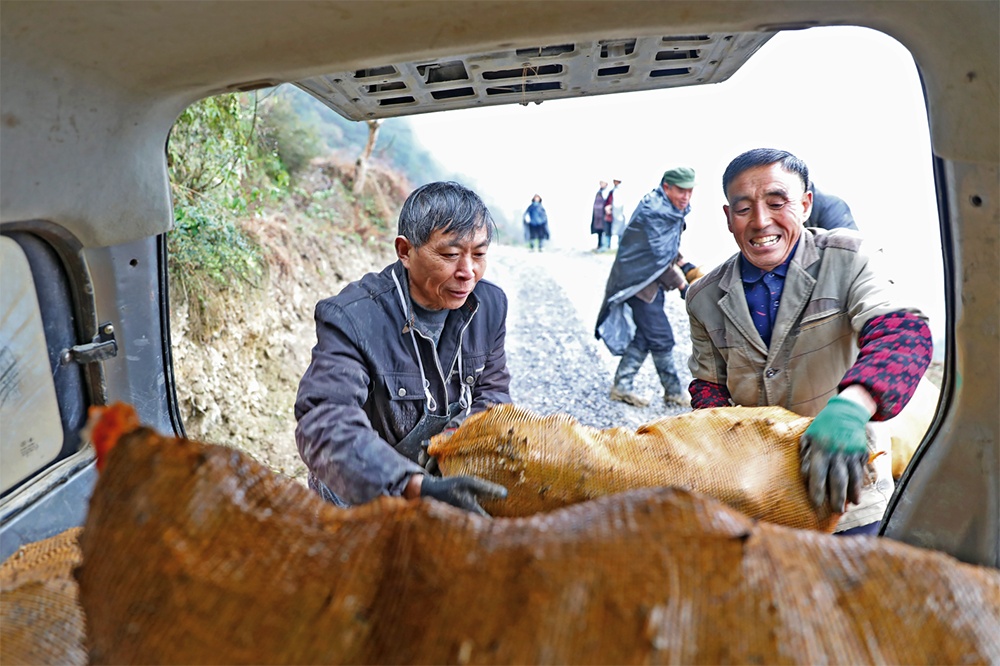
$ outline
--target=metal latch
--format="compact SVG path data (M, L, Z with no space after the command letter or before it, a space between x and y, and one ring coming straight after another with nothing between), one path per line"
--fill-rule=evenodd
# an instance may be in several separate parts
M103 361L116 356L118 349L114 334L114 326L108 322L100 325L98 329L98 335L94 337L91 343L77 345L62 351L60 358L62 366L73 362L85 364Z

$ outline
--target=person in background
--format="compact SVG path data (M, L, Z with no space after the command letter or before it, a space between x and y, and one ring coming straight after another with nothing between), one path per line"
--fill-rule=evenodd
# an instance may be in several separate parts
M811 181L809 189L813 196L813 203L811 211L806 223L807 226L825 229L845 228L857 231L858 229L848 204L842 198L820 191Z
M686 408L690 401L680 382L673 360L674 336L664 309L666 291L678 289L682 299L689 285L685 273L694 274L698 271L679 254L680 236L686 225L684 218L690 211L689 203L695 184L695 171L687 166L666 170L657 187L645 195L633 213L625 229L607 282L605 295L595 329L595 336L603 341L614 355L621 356L610 393L610 399L641 407L648 407L649 401L633 392L633 381L647 356L651 355L664 391L664 402Z
M604 230L601 240L601 246L602 250L609 250L613 231L613 212L614 188L612 187L607 189L607 195L605 199L604 210L604 220L603 224Z
M610 220L610 213L607 211L609 190L607 181L599 181L599 189L595 195L592 211L591 229L591 233L597 235L597 244L596 251L603 251L607 246L605 240L605 230L610 234L610 224L606 224L606 220Z
M611 193L612 197L612 205L611 212L612 218L611 235L616 241L616 247L620 247L622 236L626 222L624 214L624 195L620 186L622 181L619 179L613 179L613 185Z
M535 194L530 205L525 212L524 218L528 226L529 248L535 250L535 242L537 239L537 248L540 253L543 248L543 242L549 238L547 214L542 204L542 199L539 194Z
M316 306L317 345L312 349L312 361L300 381L295 406L297 448L309 471L309 486L326 499L342 507L364 503L379 496L428 497L485 515L478 502L481 497L505 497L507 489L474 476L439 477L430 473L436 466L426 456L426 442L433 436L458 426L469 414L485 410L490 404L510 402L505 346L507 299L500 287L482 279L494 227L492 217L478 195L456 182L434 182L419 187L406 199L400 213L395 247L398 260L378 273L369 273Z
M752 406L775 405L814 419L801 438L801 464L811 500L817 507L827 502L836 513L846 510L836 530L843 534L875 534L893 489L890 455L877 456L871 464L869 454L887 451L888 443L869 439L866 424L893 418L907 404L931 360L932 340L925 316L918 310L890 302L863 249L860 235L847 231L806 228L813 202L807 165L786 150L757 149L741 154L730 163L723 176L724 214L739 251L691 286L686 301L691 326L692 354L690 358L692 407L698 409L732 405Z

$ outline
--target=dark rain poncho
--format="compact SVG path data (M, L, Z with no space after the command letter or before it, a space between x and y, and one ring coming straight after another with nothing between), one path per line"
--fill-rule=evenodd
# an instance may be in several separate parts
M674 261L678 255L680 236L685 226L684 217L690 210L690 205L683 211L677 210L666 196L662 187L658 186L644 197L634 212L625 230L607 283L604 301L598 316L595 332L597 339L603 340L611 353L617 356L622 354L636 333L630 307L625 302L659 277Z

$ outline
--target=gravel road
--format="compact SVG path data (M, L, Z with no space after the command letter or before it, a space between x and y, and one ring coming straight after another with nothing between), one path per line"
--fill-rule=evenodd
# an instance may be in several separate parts
M593 333L607 278L614 260L613 252L597 254L589 250L547 249L543 252L534 252L522 247L494 246L489 249L489 262L485 278L504 288L510 303L507 324L507 344L508 366L512 375L511 394L514 403L540 414L565 413L588 425L603 429L618 426L635 427L664 416L680 414L688 409L663 403L663 392L651 358L647 358L634 383L636 392L651 399L650 407L638 408L608 398L618 360ZM676 292L669 292L666 299L666 311L672 325L676 342L674 351L675 363L685 390L691 379L686 363L691 350L687 316L683 302Z

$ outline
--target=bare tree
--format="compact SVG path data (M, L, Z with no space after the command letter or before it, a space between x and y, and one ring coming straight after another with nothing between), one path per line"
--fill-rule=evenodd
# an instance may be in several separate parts
M379 129L382 123L382 119L366 120L368 127L368 139L363 152L356 161L356 168L354 181L352 191L355 196L360 196L363 189L369 160L376 144Z

